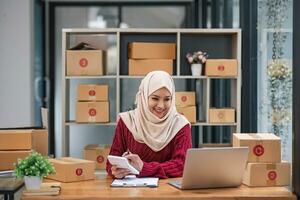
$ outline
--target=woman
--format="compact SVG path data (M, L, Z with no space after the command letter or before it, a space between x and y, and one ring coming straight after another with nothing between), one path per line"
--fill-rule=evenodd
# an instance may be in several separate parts
M191 129L190 124L187 119L176 111L175 102L175 86L172 78L168 73L161 71L154 71L147 74L140 84L139 90L136 96L136 100L137 108L128 112L120 113L120 117L117 125L115 134L110 152L110 155L123 156L127 158L132 166L140 171L139 177L157 177L161 178L176 177L182 176L182 175L187 148L191 148ZM129 174L129 170L118 168L107 162L107 173L117 178L122 178Z

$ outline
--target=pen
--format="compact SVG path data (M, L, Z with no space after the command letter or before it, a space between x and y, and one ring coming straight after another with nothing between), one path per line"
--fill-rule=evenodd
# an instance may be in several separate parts
M125 156L129 154L130 154L130 152L128 148L127 149L123 154L122 156L124 157Z

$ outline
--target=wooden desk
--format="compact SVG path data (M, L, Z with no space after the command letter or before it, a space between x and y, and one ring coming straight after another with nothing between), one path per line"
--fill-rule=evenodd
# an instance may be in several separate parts
M137 200L140 199L144 200L157 199L190 199L211 200L215 199L220 200L253 200L259 199L268 200L266 199L275 200L296 200L296 196L292 194L289 190L284 187L269 187L251 188L244 186L237 188L208 189L194 190L180 190L168 185L168 180L159 180L159 188L111 188L110 185L113 179L105 177L101 177L97 180L69 183L63 183L61 193L59 196L27 197L23 196L21 200L54 199L83 199L85 200L90 199L97 200L110 199L115 200L119 199L126 200L133 199Z

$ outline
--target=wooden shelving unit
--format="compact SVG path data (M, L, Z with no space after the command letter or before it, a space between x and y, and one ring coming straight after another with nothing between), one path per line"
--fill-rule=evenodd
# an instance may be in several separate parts
M69 156L70 140L70 127L75 126L115 126L118 113L131 109L133 105L135 94L142 76L128 76L127 46L129 42L171 42L176 43L177 51L176 57L173 68L173 76L177 91L190 90L197 92L197 123L193 124L193 140L199 140L194 142L194 146L202 145L202 139L206 131L212 127L229 127L230 132L240 132L241 116L241 33L241 29L63 29L62 36L62 64L61 115L62 125L61 129L62 155ZM104 43L113 44L115 50L113 51L115 65L108 75L100 76L66 76L66 50L75 44L76 36L98 36L104 39ZM76 98L76 87L78 83L106 83L110 85L109 93L110 98L115 100L110 102L110 123L76 123L74 113L75 107L73 98ZM210 58L238 59L238 76L234 77L221 77L191 76L190 69L185 57L187 52L193 52L199 50L203 50L209 53ZM229 87L230 97L229 106L236 108L236 122L227 124L212 124L208 122L209 115L208 109L214 105L214 101L212 85L219 81L225 81ZM107 59L108 65L111 60ZM223 143L228 144L228 141Z

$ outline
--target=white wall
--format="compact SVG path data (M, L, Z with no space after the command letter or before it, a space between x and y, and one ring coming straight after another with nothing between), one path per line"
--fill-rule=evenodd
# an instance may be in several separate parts
M34 45L33 41L33 12L34 14L33 0L1 0L0 3L0 127L32 126L34 122L34 117L33 113L34 109L33 86L33 61L34 53L33 49Z

